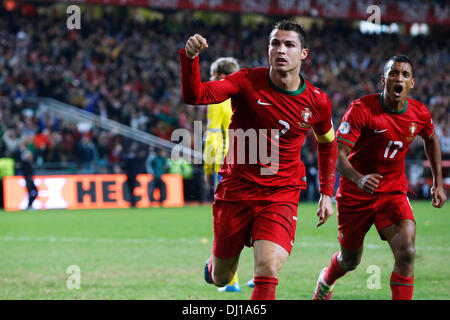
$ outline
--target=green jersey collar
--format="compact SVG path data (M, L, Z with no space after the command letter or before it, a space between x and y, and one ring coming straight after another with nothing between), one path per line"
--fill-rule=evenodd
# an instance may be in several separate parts
M289 95L298 95L302 93L306 88L306 82L302 76L301 74L300 76L301 80L303 83L303 84L299 89L292 91L285 90L278 87L274 85L270 77L270 72L269 70L268 76L268 80L271 86L277 91L284 94Z
M386 112L394 114L402 114L406 112L407 110L408 101L407 98L405 102L405 106L402 110L396 111L394 111L390 109L384 104L383 97L383 92L381 92L380 95L380 103L382 107Z

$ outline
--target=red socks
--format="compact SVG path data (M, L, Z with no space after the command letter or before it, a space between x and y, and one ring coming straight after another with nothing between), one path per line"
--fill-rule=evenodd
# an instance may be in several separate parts
M413 288L414 277L405 277L398 274L393 271L391 275L390 281L390 285L392 293L392 300L412 300L414 286Z
M400 275L393 271L391 275L390 281L390 285L392 293L392 300L412 300L414 285L414 277L405 277ZM323 277L323 280L330 286L334 284L337 279L343 276L347 272L343 272L339 267L337 261L337 257L340 252L336 252L333 256L332 260Z
M275 300L276 287L278 283L278 279L273 277L265 276L255 276L254 279L255 286L251 295L250 300Z
M336 252L333 256L332 260L323 277L323 279L326 283L326 284L330 286L334 284L336 280L346 274L346 272L342 271L339 267L337 261L337 257L339 253L340 252Z

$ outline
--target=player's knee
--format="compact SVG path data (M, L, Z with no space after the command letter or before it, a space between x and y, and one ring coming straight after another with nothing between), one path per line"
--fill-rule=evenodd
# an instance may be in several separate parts
M414 262L415 256L416 251L414 246L409 246L398 250L395 252L395 256L397 261L406 264L411 264Z
M279 265L277 261L267 260L262 260L255 264L255 275L262 276L266 276L277 277L278 275L279 269Z
M346 257L342 259L343 269L346 271L350 271L355 270L360 263L361 259L361 257L359 256L349 256L351 257Z
M214 284L219 287L222 287L227 285L233 278L234 274L231 272L227 272L225 273L214 273Z

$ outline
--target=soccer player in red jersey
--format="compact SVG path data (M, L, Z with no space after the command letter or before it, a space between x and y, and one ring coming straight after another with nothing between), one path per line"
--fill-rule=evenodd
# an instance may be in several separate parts
M212 254L205 266L205 281L218 286L224 286L231 280L237 269L240 254L244 246L254 246L254 287L251 298L257 300L274 299L280 270L290 254L294 241L300 192L306 185L305 168L300 158L300 151L308 130L312 128L318 142L320 186L321 195L318 206L319 226L323 224L333 212L331 200L333 193L337 155L337 145L331 120L331 102L327 95L312 85L300 75L301 64L309 52L306 46L306 36L302 27L294 22L282 21L275 25L270 35L268 47L269 67L243 68L219 81L201 82L198 53L209 46L206 39L197 34L189 38L184 49L179 51L182 70L182 92L184 101L191 105L217 103L230 98L233 112L229 128L230 146L220 171L222 178L216 189L213 210L214 236Z
M393 252L395 261L390 281L392 299L411 300L413 295L415 246L415 222L411 206L407 197L407 179L405 173L405 156L410 145L418 134L424 141L425 151L431 165L433 180L433 185L431 189L432 205L437 208L441 208L447 199L443 185L440 144L436 135L430 113L424 104L406 97L414 85L414 67L412 61L406 56L393 56L385 65L381 79L384 89L382 93L368 95L352 102L344 115L337 133L338 141L338 159L337 170L341 174L339 188L336 196L339 238L341 250L334 255L328 268L323 269L319 277L313 299L330 299L335 281L349 271L354 270L361 260L364 236L374 223L382 240L387 240Z

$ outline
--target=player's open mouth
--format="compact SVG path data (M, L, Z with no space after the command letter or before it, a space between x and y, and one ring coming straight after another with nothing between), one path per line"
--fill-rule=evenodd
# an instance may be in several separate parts
M395 84L397 85L394 85L393 90L394 90L394 94L396 97L400 97L401 94L403 90L403 86L399 84Z
M286 63L287 61L285 59L281 58L277 58L276 61L278 63Z

